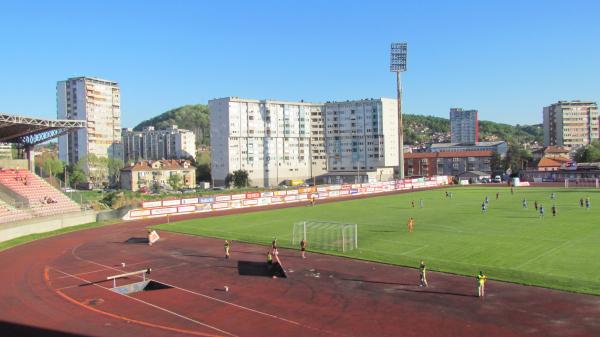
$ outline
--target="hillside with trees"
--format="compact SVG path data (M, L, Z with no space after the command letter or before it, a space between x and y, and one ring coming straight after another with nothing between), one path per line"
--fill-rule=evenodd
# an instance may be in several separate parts
M403 121L405 132L405 144L416 145L424 145L428 143L450 142L450 123L449 119L438 117L406 114ZM512 125L487 121L479 121L479 127L480 141L484 141L505 140L510 143L518 143L522 144L536 142L540 143L543 142L543 129L541 125Z
M144 121L137 125L133 130L140 131L147 126L153 126L157 129L163 129L174 124L180 128L192 131L196 134L196 144L200 146L210 146L210 137L209 114L208 106L204 104L196 104L194 105L186 105L165 112L153 118Z

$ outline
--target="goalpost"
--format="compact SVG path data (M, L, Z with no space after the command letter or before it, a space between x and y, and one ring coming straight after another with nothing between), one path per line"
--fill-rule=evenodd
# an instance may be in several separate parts
M572 178L565 178L564 181L564 187L567 188L577 188L575 187L584 188L600 188L600 180L596 178L580 178L576 179Z
M320 249L346 252L357 248L358 243L357 234L357 224L324 221L307 220L299 222L293 224L292 245L296 246L300 244L300 241L304 239L307 243L308 247Z

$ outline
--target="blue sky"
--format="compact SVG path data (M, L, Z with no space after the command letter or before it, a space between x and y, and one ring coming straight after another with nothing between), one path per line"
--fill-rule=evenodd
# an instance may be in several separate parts
M395 76L389 72L389 44L394 41L408 41L408 71L403 74L405 112L447 117L450 107L474 108L480 110L480 119L525 124L541 122L543 106L559 100L600 100L600 27L598 23L600 1L283 1L39 1L0 1L0 112L56 118L55 81L75 76L95 76L117 81L121 84L123 126L131 127L143 120L183 104L205 103L212 98L230 96L315 101L339 100L395 96Z

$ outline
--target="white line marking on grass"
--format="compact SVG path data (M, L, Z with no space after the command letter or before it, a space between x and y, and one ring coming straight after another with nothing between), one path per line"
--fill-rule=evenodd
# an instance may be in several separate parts
M562 248L567 244L571 243L571 241L566 241L561 244L536 256L532 258L527 260L519 265L515 266L515 269L521 268L523 266L542 257L555 252L556 251Z
M77 276L64 272L56 268L52 268L57 271L71 277L109 291L122 296L139 302L173 315L194 323L214 330L231 336L237 337L237 335L231 333L220 329L210 325L196 320L159 306L145 301L140 299L129 296L125 294L114 292L108 288L92 282Z

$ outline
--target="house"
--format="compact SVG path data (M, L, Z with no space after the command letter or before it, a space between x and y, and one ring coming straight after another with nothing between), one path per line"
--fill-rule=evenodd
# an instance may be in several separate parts
M156 187L172 189L169 183L170 176L178 175L181 177L180 184L180 188L195 188L196 184L196 169L188 160L164 160L148 161L144 160L129 165L120 170L120 182L121 188L136 191L143 189L151 189Z
M547 146L547 147L536 150L532 152L532 156L534 161L539 161L542 157L553 158L557 158L557 157L570 159L569 158L570 151L564 147L558 146Z
M491 161L494 151L488 150L486 151L469 151L447 152L406 153L404 156L404 168L406 176L423 176L427 177L441 175L455 176L468 171L472 171L491 172Z
M554 157L542 157L539 161L536 167L537 171L556 171L562 168L565 163L570 162L570 160L571 159L558 156Z

